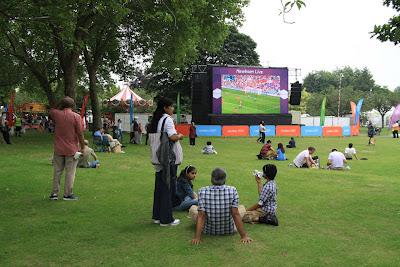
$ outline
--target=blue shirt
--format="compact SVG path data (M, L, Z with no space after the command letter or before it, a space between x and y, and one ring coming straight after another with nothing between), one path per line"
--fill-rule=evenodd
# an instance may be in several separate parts
M98 137L102 137L102 135L100 131L101 130L98 130L94 132L94 136Z
M280 160L281 161L286 160L286 158L285 153L280 150L282 149L277 149L277 156L276 160Z
M176 184L177 189L176 190L176 194L178 198L180 201L181 202L188 196L192 197L193 195L193 184L188 179L184 178L179 178L177 181L177 186Z

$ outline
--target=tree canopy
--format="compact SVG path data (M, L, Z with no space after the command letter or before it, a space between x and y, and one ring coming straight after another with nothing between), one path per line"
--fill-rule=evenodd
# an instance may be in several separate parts
M383 42L388 41L389 41L395 44L393 45L398 45L400 42L400 13L399 15L400 9L400 1L396 0L386 0L383 2L384 6L385 6L393 8L398 14L395 15L391 18L390 18L388 22L382 25L375 25L372 34L372 36Z

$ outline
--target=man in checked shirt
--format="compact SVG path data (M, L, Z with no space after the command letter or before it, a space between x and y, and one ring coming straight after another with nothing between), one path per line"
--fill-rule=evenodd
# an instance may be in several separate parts
M232 234L238 231L241 237L241 243L249 243L253 240L248 237L245 231L239 211L239 197L236 188L232 186L225 185L226 177L226 173L223 169L217 168L213 170L211 177L212 186L203 187L199 190L198 199L198 210L195 236L191 242L195 245L201 243L201 236L202 232L212 235L221 235ZM190 213L195 213L196 206L192 206Z
M276 226L278 226L278 220L276 216L277 202L276 200L277 190L275 182L275 177L277 173L277 169L275 165L271 164L266 164L263 168L263 174L256 173L255 177L257 184L259 196L259 202L248 208L243 218L243 222L254 223L264 223ZM261 176L266 179L266 183L262 187Z

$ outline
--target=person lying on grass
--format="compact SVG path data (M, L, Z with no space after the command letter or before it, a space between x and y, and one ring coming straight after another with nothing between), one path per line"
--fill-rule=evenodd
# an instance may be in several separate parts
M201 236L202 232L206 234L215 235L221 235L234 234L237 230L240 235L242 243L250 243L252 240L245 232L241 216L239 210L239 197L236 188L232 186L225 185L227 174L222 168L215 168L211 174L211 186L204 187L199 190L198 209L196 206L192 206L189 212L196 223L195 235L191 242L192 244L196 245L201 243Z
M278 220L276 216L277 202L276 198L277 194L277 190L275 182L275 177L277 173L277 169L275 165L271 164L267 164L263 166L263 173L255 172L255 178L257 185L259 197L259 201L255 204L247 209L245 214L243 218L243 222L252 223L264 223L276 226L278 226ZM264 177L266 181L262 186L261 177Z

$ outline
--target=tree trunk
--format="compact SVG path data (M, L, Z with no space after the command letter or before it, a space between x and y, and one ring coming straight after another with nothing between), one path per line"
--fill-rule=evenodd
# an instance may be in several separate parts
M64 62L63 70L64 74L63 79L64 77L64 90L65 96L69 96L75 100L76 96L76 76L79 57L79 53L71 53L69 57L69 59Z
M381 127L383 130L384 126L384 117L386 113L385 114L381 114L382 123L382 127Z
M89 91L91 103L93 119L93 131L101 127L101 114L99 102L97 94L97 88L96 69L94 68L88 68L89 82Z

